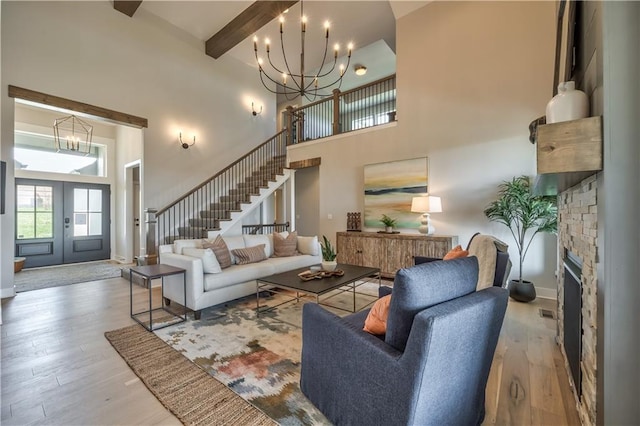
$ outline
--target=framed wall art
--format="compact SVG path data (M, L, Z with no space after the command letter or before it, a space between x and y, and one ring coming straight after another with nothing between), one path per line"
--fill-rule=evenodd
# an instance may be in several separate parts
M396 220L396 228L417 228L420 223L420 215L411 212L411 203L414 196L425 195L428 191L428 161L426 157L412 159L364 165L364 226L372 228L383 227L380 218L384 214Z

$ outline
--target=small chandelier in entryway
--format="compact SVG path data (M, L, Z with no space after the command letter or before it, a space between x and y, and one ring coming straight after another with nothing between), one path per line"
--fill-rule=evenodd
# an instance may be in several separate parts
M91 148L93 127L73 114L69 116L56 119L53 126L54 132L54 143L57 152L70 152L87 155L91 152Z

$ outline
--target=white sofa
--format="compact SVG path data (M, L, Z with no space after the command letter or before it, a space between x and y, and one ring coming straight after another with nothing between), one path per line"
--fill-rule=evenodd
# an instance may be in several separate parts
M267 259L259 262L242 265L236 264L235 256L231 256L233 264L217 273L204 273L203 258L183 254L184 249L202 248L202 239L177 240L171 245L160 245L159 250L160 263L186 269L186 304L182 284L182 275L165 277L164 297L189 308L194 311L195 318L199 320L202 309L252 294L256 293L256 279L270 275L322 263L321 248L316 237L298 237L298 247L299 255L287 257L273 257L273 235L240 235L238 236L222 236L230 251L239 248L244 248L265 244L265 253ZM187 250L191 255L195 250Z

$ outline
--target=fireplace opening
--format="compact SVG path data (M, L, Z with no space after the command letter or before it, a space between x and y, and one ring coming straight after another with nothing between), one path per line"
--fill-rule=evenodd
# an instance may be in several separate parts
M573 253L567 251L563 261L564 267L564 342L564 347L573 380L578 398L581 394L581 372L580 363L581 359L582 325L582 290L581 279L582 261Z

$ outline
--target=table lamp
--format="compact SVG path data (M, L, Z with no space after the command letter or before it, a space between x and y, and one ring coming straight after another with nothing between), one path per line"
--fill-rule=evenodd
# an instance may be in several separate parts
M413 197L412 201L411 210L413 212L422 213L421 225L418 229L420 233L430 235L435 233L435 228L430 223L430 213L442 212L441 197L431 196L420 196L418 197Z

